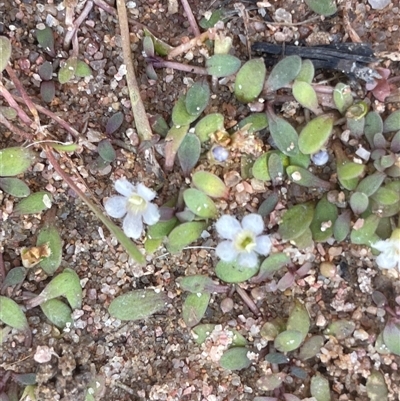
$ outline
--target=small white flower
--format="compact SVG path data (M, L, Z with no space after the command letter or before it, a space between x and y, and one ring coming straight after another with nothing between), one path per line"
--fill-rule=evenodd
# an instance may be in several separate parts
M382 253L376 258L377 265L382 269L391 269L396 268L400 273L400 228L393 230L391 237L386 240L381 240L371 246Z
M160 215L157 205L150 202L155 198L156 193L140 183L133 185L125 179L118 179L115 183L115 190L123 196L113 196L107 199L104 203L105 210L111 217L118 218L124 217L123 224L123 230L126 235L134 239L138 239L141 235L143 230L143 220L148 225L153 225L158 222Z
M272 244L268 235L260 235L264 229L264 224L261 216L257 214L249 214L243 218L242 223L233 217L228 215L222 216L216 223L216 229L219 235L227 240L217 245L216 252L217 256L222 260L226 262L236 261L240 266L249 268L256 267L258 260L258 254L263 255L268 255L271 249Z

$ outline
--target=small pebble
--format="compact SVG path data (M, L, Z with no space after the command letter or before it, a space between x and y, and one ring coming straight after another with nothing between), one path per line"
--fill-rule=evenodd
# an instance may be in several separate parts
M328 278L332 278L337 274L337 270L335 265L333 263L327 262L322 262L320 265L320 272L324 277Z
M328 162L329 158L329 154L327 151L323 150L320 151L316 153L311 156L311 159L315 165L320 166L324 165Z
M228 297L221 301L220 307L223 313L228 313L232 311L234 306L234 303L232 299Z

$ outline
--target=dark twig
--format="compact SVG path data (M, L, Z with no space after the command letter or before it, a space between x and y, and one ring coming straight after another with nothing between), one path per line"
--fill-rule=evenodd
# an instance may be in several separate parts
M236 291L245 303L249 308L256 316L260 316L261 313L260 312L258 308L254 302L248 295L239 285L235 285L235 287Z

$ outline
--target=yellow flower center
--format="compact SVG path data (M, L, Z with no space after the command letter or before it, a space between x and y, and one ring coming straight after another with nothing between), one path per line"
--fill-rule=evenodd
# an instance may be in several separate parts
M252 232L245 230L244 230L237 235L234 241L234 245L236 249L240 252L252 252L256 246L255 236Z
M147 201L142 197L137 194L132 194L128 199L128 211L134 214L139 214L144 212L144 211L147 207Z

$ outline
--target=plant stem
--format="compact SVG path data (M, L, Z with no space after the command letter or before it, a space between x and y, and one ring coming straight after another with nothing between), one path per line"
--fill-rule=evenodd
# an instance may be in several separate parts
M186 72L202 75L209 75L209 74L206 68L195 66L184 64L177 62L168 61L164 60L160 61L161 60L158 60L153 63L152 63L155 68L169 68Z
M13 69L8 65L6 68L7 73L8 73L10 78L14 84L16 88L20 93L26 105L29 109L34 118L34 120L36 124L36 128L37 130L40 126L40 120L36 109L32 101L25 90L22 84L15 73Z
M104 215L100 208L93 203L79 188L70 177L64 171L58 163L52 152L51 148L49 146L45 146L45 152L48 159L56 171L89 208L96 216L109 230L117 239L133 259L140 264L145 264L145 259L144 257L134 243L125 235L123 231Z
M151 140L152 136L152 132L146 113L143 102L142 102L138 85L134 70L130 45L130 36L127 16L126 7L124 0L117 0L117 7L121 36L123 56L127 71L126 76L133 114L137 131L141 140Z
M181 0L182 5L187 16L188 20L194 35L197 37L198 36L200 36L200 31L195 18L192 11L190 6L187 0Z
M36 109L40 112L46 115L52 119L60 125L72 135L77 138L78 138L82 135L64 120L51 111L44 107L37 104L33 103ZM17 102L24 103L24 101L21 97L15 96L14 97L14 98Z
M21 130L16 126L10 122L5 118L1 112L0 113L0 123L7 127L9 130L15 134L20 136L28 140L33 140L33 138L32 134L26 132Z

